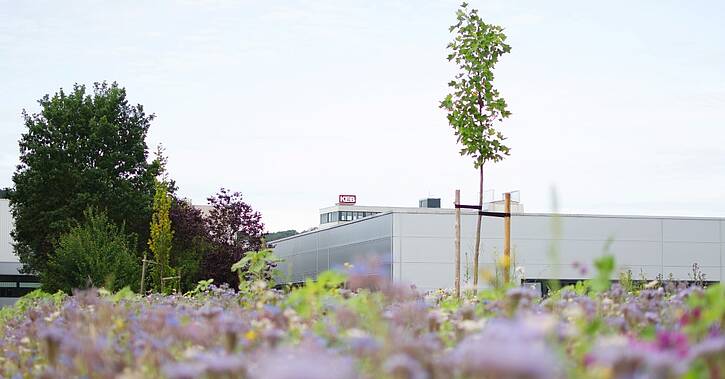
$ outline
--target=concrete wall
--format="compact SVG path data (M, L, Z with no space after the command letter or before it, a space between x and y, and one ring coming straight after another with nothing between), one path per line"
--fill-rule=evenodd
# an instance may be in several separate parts
M653 280L659 273L667 277L670 273L678 280L689 280L693 263L698 263L707 280L720 281L725 275L722 263L725 257L725 219L701 218L523 214L512 216L512 251L516 265L524 268L526 279L581 279L590 277L593 272L592 261L607 251L616 256L617 272L629 269L637 279L642 275ZM353 263L361 256L377 255L384 258L390 253L392 261L391 275L394 280L416 284L421 290L453 286L454 271L454 212L450 210L417 211L399 211L363 219L327 229L275 241L277 254L289 261L281 266L283 271L290 272L293 281L300 281L328 268L348 262ZM503 254L503 219L486 217L483 222L481 268L493 272L495 259ZM462 220L462 273L472 266L475 237L476 215L465 211ZM575 261L588 268L586 274L574 267Z

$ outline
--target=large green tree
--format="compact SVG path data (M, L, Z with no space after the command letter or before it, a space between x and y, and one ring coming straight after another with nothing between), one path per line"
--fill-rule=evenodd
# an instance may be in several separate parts
M511 48L505 42L506 38L502 27L484 22L475 9L470 9L464 2L456 14L457 22L448 29L454 34L453 41L448 44L449 54L447 58L457 65L458 70L453 80L448 83L452 92L445 97L440 106L448 111L447 120L453 128L458 142L463 146L460 153L472 157L474 166L479 172L479 206L483 207L483 195L484 165L489 162L497 162L509 155L510 149L502 143L505 139L502 133L494 125L510 115L505 100L493 86L494 76L494 67L502 55L510 52ZM477 219L474 259L474 286L478 285L478 273L482 219L480 213Z
M48 95L39 100L41 112L33 114L23 111L26 130L19 141L20 162L13 176L14 190L9 192L15 224L14 236L16 252L28 273L43 273L59 236L70 230L71 225L83 219L83 211L90 206L104 210L112 223L126 226L126 231L136 235L136 250L140 250L148 239L151 208L155 188L154 183L159 163L147 163L148 149L145 141L153 116L145 113L142 105L132 105L128 102L125 89L115 84L104 83L95 83L92 93L88 93L84 85L75 85L69 93L62 89L52 96Z

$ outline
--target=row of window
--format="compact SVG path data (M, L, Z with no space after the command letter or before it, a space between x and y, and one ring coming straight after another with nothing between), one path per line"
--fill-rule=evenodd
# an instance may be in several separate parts
M380 212L351 211L338 211L334 212L325 213L320 215L320 224L342 221L350 221L374 215Z
M30 282L0 282L0 288L40 288L41 284L40 283Z

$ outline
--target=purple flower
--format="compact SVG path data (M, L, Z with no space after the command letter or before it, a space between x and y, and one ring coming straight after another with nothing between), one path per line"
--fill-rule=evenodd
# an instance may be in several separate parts
M352 359L340 356L327 350L321 350L313 347L297 346L298 347L272 350L260 356L253 367L250 367L249 374L250 379L348 379L357 378Z
M429 374L418 361L405 354L396 354L386 360L383 366L383 370L394 378L397 379L429 379Z
M450 353L448 358L449 366L455 374L467 377L518 378L558 378L561 370L558 360L539 332L528 328L523 324L515 321L500 319L495 319L489 321L481 332L467 337Z
M707 338L699 343L693 346L690 352L693 359L698 358L725 357L725 336L721 335Z
M663 331L658 333L657 334L655 344L656 348L661 351L672 351L682 358L687 357L689 350L689 345L687 336L681 333L672 331Z
M48 357L48 361L53 365L56 364L59 356L60 348L62 342L66 337L63 331L56 327L51 327L41 331L38 336L45 341L46 349Z
M213 377L221 377L230 376L233 374L237 374L243 378L246 364L244 358L240 355L229 355L225 353L213 354L215 353L203 353L196 357L196 361L200 363L205 367L205 371Z
M202 376L205 370L204 364L197 362L182 362L180 363L174 363L165 365L162 370L166 376L170 379L194 379Z

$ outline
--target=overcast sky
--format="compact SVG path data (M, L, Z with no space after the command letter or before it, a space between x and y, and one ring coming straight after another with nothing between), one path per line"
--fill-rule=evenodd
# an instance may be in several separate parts
M0 1L0 187L9 186L18 157L17 141L24 130L20 110L38 111L36 99L79 82L116 81L127 89L130 100L157 115L148 137L149 148L161 142L168 148L170 174L177 180L180 194L200 203L222 186L243 192L245 199L261 212L269 230L304 229L319 224L318 209L336 203L338 193L356 194L360 205L416 206L420 197L442 197L443 206L451 206L454 189L461 188L465 202L476 202L477 174L469 158L459 156L454 135L438 105L455 70L445 59L457 1L121 1ZM603 2L471 1L486 21L504 26L513 50L498 64L496 83L514 115L500 125L512 149L510 158L486 168L486 189L519 190L527 212L551 211L551 188L556 188L560 211L571 213L725 216L725 3L716 1L607 1Z

